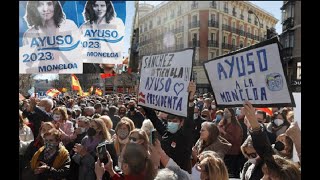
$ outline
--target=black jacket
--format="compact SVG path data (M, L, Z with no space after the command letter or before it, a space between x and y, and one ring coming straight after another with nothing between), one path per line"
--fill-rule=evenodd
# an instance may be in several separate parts
M170 158L171 158L183 169L191 173L191 155L193 143L193 138L194 124L193 120L194 106L191 107L188 107L188 113L187 117L184 121L184 125L174 134L167 131L167 126L159 120L155 113L152 109L148 108L144 108L146 113L146 117L151 120L154 126L159 133L162 137L161 144L162 148Z
M263 164L260 160L255 166L252 171L249 180L260 180L263 176L262 168ZM248 169L252 164L252 163L248 161L244 164L243 169L242 176L241 180L245 180L245 175Z
M126 114L126 117L130 118L134 123L136 129L137 128L141 128L143 122L145 118L144 117L139 111L135 109L134 113L132 116L130 111L129 110Z
M34 112L23 111L23 115L28 118L29 122L32 123L33 127L33 131L34 137L37 137L39 132L39 130L41 126L41 122L51 122L53 120L52 113L49 113L40 109L36 106L34 108Z

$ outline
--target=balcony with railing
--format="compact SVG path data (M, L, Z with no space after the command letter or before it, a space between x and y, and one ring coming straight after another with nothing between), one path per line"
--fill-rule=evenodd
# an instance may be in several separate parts
M237 15L236 11L232 11L233 16L236 17Z
M191 9L197 9L198 7L198 3L192 3L191 5Z
M231 27L231 32L233 33L237 33L237 28L233 27Z
M208 40L207 42L207 46L210 47L214 47L218 48L218 41L214 40Z
M222 30L228 31L231 31L231 26L224 24L223 23Z
M248 22L251 23L251 19L252 18L248 17Z
M213 1L211 2L210 3L210 8L212 8L217 9L217 3Z
M200 41L198 40L194 40L196 41L189 41L189 45L188 43L189 46L187 47L200 47Z
M292 57L293 53L293 47L285 47L287 48L283 48L281 51L281 54L283 58L288 58Z
M184 32L184 26L182 26L177 28L173 31L177 34L178 33L180 33Z
M245 31L240 29L237 29L237 34L241 36L244 36L245 38Z
M286 19L282 22L283 27L283 31L284 31L290 28L294 27L294 18L292 17L290 17Z
M242 14L240 14L240 19L244 20L244 15Z
M184 44L176 44L176 50L179 50L184 48Z
M219 28L219 25L218 21L210 20L208 20L208 27L214 27Z
M246 34L247 39L248 38L253 39L254 37L252 36L254 35L248 32Z
M200 27L200 21L198 21L200 20L189 23L189 29L194 28Z
M228 8L224 8L224 13L228 13Z
M231 50L232 49L232 45L227 43L222 43L222 47L223 49L227 49Z

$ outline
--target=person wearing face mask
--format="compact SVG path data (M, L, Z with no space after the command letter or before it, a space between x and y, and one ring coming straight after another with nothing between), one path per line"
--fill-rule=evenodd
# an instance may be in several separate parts
M210 111L207 109L203 109L201 113L201 117L203 121L206 121L211 122L212 120L211 121Z
M95 178L94 165L96 157L96 148L100 143L111 142L111 136L103 120L99 119L91 119L89 127L87 131L87 135L82 139L81 144L75 144L73 150L75 153L72 157L75 163L79 164L79 175L78 173L79 180L94 180ZM115 161L113 162L117 162L117 157L118 156L114 155L112 157Z
M223 116L223 110L217 110L216 113L216 118L212 121L218 126Z
M291 138L285 134L281 134L276 138L276 142L272 146L276 154L290 160L293 160L293 142Z
M192 138L193 140L194 123L193 119L194 113L194 106L193 99L196 89L195 83L191 81L188 88L189 96L189 104L187 112L187 118L171 114L168 114L168 122L167 126L159 120L156 114L152 109L148 108L144 108L146 113L146 117L151 120L158 133L162 136L161 145L166 154L170 157L183 169L191 174L191 163L190 159L191 155L191 151L193 143Z
M114 140L114 144L117 156L121 156L120 155L126 143L127 144L129 141L129 137L128 139L129 133L136 127L131 127L133 126L129 124L131 123L127 120L129 118L124 118L120 120L115 129L116 134L116 138Z
M23 112L23 116L28 118L29 122L32 124L33 128L33 133L35 137L37 137L39 132L40 127L42 122L51 122L53 119L52 115L51 110L53 107L53 103L52 99L45 98L40 100L37 104L37 99L33 97L31 99L30 97L30 102L28 106Z
M44 141L44 145L35 153L30 162L31 169L33 170L38 179L62 179L66 178L69 174L70 158L69 154L67 150L61 143L61 133L55 129L51 129L43 135Z
M127 112L126 117L127 117L133 121L135 125L136 128L141 128L143 120L145 119L143 115L136 109L136 102L134 100L130 100L127 107L128 107L129 111Z
M258 180L262 178L263 176L262 168L263 162L260 157L257 153L253 146L253 144L251 136L248 136L244 143L241 145L241 149L242 153L247 160L243 166L241 176L241 180Z
M285 117L281 112L277 111L278 112L273 113L272 119L270 123L268 123L267 127L267 131L268 131L276 135L276 137L280 135L281 134L285 133L285 131L289 128L290 124L286 119L286 115Z
M224 160L226 165L228 168L228 170L230 178L238 178L240 177L241 163L241 158L239 158L241 154L241 150L240 149L241 143L243 136L243 132L240 124L236 118L235 114L234 109L230 108L225 108L224 111L223 118L220 122L218 126L221 136L225 138L226 140L232 144L231 148L225 156Z
M71 136L72 137L74 133L74 129L73 124L71 121L67 120L68 119L67 110L65 107L55 107L53 111L53 122L58 130L60 131L62 136L62 140L63 144L67 147L69 147L71 148L67 150L70 151L72 148L72 146L68 146L68 145L72 140Z

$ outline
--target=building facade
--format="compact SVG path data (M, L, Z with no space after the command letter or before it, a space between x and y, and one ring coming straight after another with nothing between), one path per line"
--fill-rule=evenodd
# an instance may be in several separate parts
M141 60L144 55L148 55L161 53L193 47L196 49L194 63L193 72L196 79L197 88L200 93L212 91L206 76L202 65L205 61L230 52L240 48L252 45L265 40L267 29L274 27L278 20L269 13L249 2L240 1L166 1L154 7L145 4L140 4L139 9L139 62L141 66ZM247 13L251 9L255 14ZM142 13L140 13L140 9L143 9Z
M301 1L284 1L281 8L282 12L282 33L280 36L280 41L283 47L282 52L283 59L285 64L288 80L288 81L291 86L292 91L297 92L301 92Z

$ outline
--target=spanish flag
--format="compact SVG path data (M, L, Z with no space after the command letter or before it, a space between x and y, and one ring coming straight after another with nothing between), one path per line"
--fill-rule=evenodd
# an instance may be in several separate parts
M103 93L101 89L100 88L96 88L95 93L97 95L102 96Z
M59 95L61 92L59 90L55 89L48 89L50 90L46 91L46 95L51 97L55 97Z
M79 82L78 78L73 74L71 75L72 83L72 90L74 90L81 91L82 93L82 89Z
M269 115L272 116L273 115L272 108L255 108L256 110L260 110L265 112Z

